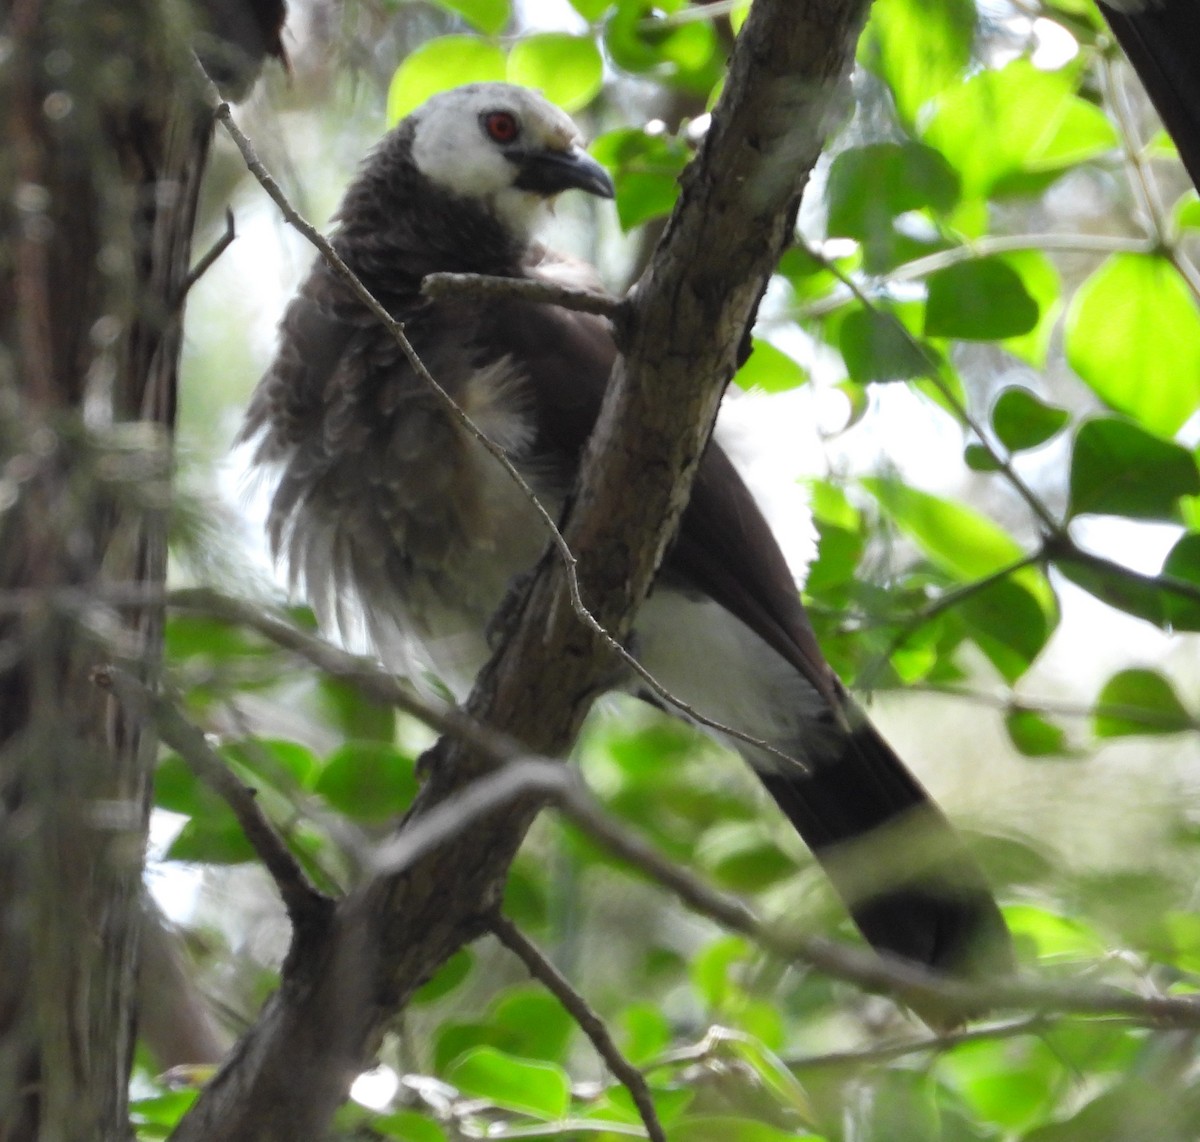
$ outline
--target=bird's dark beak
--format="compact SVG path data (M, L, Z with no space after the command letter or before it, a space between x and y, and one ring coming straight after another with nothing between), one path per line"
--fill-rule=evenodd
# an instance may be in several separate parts
M520 153L506 152L506 156L518 165L519 171L515 184L516 188L548 197L569 189L579 189L603 198L613 198L615 194L613 181L605 168L577 145L565 150L539 150Z

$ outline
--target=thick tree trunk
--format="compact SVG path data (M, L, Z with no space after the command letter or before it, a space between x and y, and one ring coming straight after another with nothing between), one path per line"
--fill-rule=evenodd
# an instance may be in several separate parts
M166 561L165 524L181 318L197 193L211 129L211 114L190 95L190 33L159 0L83 5L64 0L14 0L4 8L0 36L10 49L0 80L0 569L0 1140L128 1138L126 1092L135 1036L134 988L141 914L141 872L154 750L154 733L130 720L96 681L96 672L119 660L150 681L156 675Z

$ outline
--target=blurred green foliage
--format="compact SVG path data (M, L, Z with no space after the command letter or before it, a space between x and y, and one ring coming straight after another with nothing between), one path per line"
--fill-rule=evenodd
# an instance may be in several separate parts
M985 694L1014 754L1079 778L1055 813L1077 814L1097 831L1096 748L1146 749L1159 738L1196 771L1200 678L1132 657L1080 704L1022 686L1051 647L1068 604L1170 632L1200 631L1200 483L1195 446L1200 390L1200 311L1194 255L1200 207L1160 136L1137 135L1111 104L1115 51L1088 0L976 7L968 0L877 0L859 47L858 109L832 143L829 164L809 189L801 242L785 256L740 385L777 393L820 387L846 409L830 440L872 424L886 436L889 393L907 383L922 414L958 436L964 461L935 487L917 487L883 464L868 473L833 463L808 481L818 547L804 588L823 647L847 684ZM505 908L574 980L646 1076L672 1142L771 1142L776 1139L1109 1142L1195 1138L1199 1094L1194 1036L1169 1035L1114 1018L1044 1016L937 1043L887 1003L770 957L705 923L563 822L542 820L515 862ZM592 127L594 153L614 173L618 224L634 238L668 214L747 5L575 0L563 28L528 27L508 0L439 0L377 98L392 123L436 90L483 78L534 84ZM167 628L167 667L193 718L222 732L222 756L256 794L322 887L353 884L359 842L378 838L415 795L422 731L232 624L181 613ZM558 1004L486 942L455 956L423 989L380 1059L407 1080L382 1111L349 1104L338 1118L341 1137L425 1141L462 1137L617 1138L640 1135L638 1114ZM595 719L576 753L588 781L613 814L715 883L806 930L850 929L805 855L720 750L687 727L626 704ZM1171 848L1116 871L1065 858L1018 828L979 838L1027 968L1146 991L1188 994L1200 983L1200 923L1194 913L1200 832L1182 804L1160 822ZM227 808L170 755L160 763L157 805L182 821L164 859L213 870L253 859ZM163 1091L135 1103L140 1138L163 1138L191 1098ZM232 938L209 919L201 974L212 983L237 971ZM1147 521L1172 528L1162 569L1147 571L1139 550ZM1127 541L1130 563L1085 549L1097 521ZM981 744L963 781L988 784L991 762ZM617 110L631 106L676 107L646 126Z

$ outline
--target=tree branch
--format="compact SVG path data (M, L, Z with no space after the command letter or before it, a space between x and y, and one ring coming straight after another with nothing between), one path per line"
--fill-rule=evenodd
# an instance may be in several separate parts
M642 1072L624 1057L612 1038L605 1023L568 981L540 951L512 922L500 913L493 917L491 928L497 940L522 960L532 977L542 983L559 1001L585 1033L614 1076L626 1087L642 1119L651 1142L666 1142L666 1135L658 1118L650 1091Z
M562 308L609 317L616 317L624 303L619 299L606 294L588 290L570 288L545 281L464 273L434 273L422 280L422 292L432 298L455 297L485 300L514 297L534 303L555 305Z
M622 312L618 332L623 353L584 463L579 489L564 532L567 550L578 552L578 593L602 631L623 639L681 513L725 387L733 374L770 275L792 235L801 191L820 152L866 14L867 0L756 0L741 33L704 148L684 176L681 197L651 265ZM523 794L389 875L376 878L341 901L325 939L288 963L281 987L175 1134L178 1142L217 1138L288 1139L320 1136L356 1073L366 1068L388 1024L420 985L461 945L486 931L500 899L509 864L546 795ZM543 560L510 639L482 674L466 710L473 719L543 755L558 756L568 747L595 696L611 676L614 651L607 637L579 619L571 577L557 554ZM407 820L414 824L493 765L479 751L444 738L426 767L430 777Z

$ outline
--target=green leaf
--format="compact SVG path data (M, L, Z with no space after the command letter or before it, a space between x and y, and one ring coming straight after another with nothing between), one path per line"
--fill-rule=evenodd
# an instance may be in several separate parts
M446 1135L441 1126L431 1119L415 1111L403 1110L386 1114L373 1116L369 1120L367 1137L380 1137L400 1140L400 1142L446 1142Z
M975 4L968 0L877 0L859 46L859 62L889 83L901 118L910 128L916 121L920 110L927 102L956 81L970 61L976 20Z
M1002 344L1005 350L1040 369L1045 367L1050 346L1062 308L1062 282L1058 271L1046 254L1039 250L1020 250L999 255L1000 260L1018 274L1026 291L1038 306L1039 316L1036 326L1027 333L1003 339Z
M970 470L978 472L995 472L1001 470L1001 466L990 450L978 442L971 442L964 448L964 461Z
M994 1122L1011 1131L1023 1129L1041 1120L1063 1079L1063 1062L1047 1047L1035 1037L1015 1042L980 1042L966 1044L947 1059L947 1068L954 1076L956 1088L961 1091L975 1121Z
M1170 682L1160 673L1147 669L1132 668L1118 672L1106 682L1097 699L1093 725L1095 734L1102 738L1123 736L1177 733L1192 728L1193 721L1177 696Z
M1021 582L1014 576L994 582L968 596L957 606L956 611L972 638L1010 684L1023 675L1046 644L1053 630L1055 614L1044 606L1044 600L1029 587L1029 575ZM1033 582L1045 583L1038 572Z
M433 95L467 83L506 80L505 54L499 47L483 39L466 35L449 35L427 41L408 55L397 69L389 85L387 100L387 123L393 125Z
M474 955L468 948L462 948L451 956L426 983L413 994L412 1002L419 1005L433 1002L447 995L465 981L471 970L474 962Z
M739 387L748 391L781 392L797 388L809 379L803 367L791 357L764 340L755 338L752 342L752 353L734 377Z
M1021 904L1005 906L1003 910L1005 919L1016 940L1033 943L1039 959L1058 960L1086 960L1104 955L1107 950L1103 942L1093 930L1077 919L1068 917L1044 907Z
M759 892L796 873L795 863L755 825L735 824L722 828L708 830L697 852L699 861L721 885L733 891L745 893Z
M450 1069L447 1080L467 1095L484 1100L492 1105L530 1115L543 1120L550 1121L563 1117L570 1106L570 1082L567 1073L553 1064L524 1060L486 1046L473 1049L455 1063Z
M1162 576L1200 589L1200 533L1187 533L1178 540L1166 558L1161 572ZM1200 631L1200 602L1164 588L1162 595L1165 620L1171 629L1179 631Z
M1013 709L1005 716L1005 726L1011 740L1020 753L1028 757L1043 757L1068 754L1069 750L1065 731L1041 715L1031 710Z
M590 36L575 36L562 33L544 33L521 37L514 45L507 61L507 73L509 82L539 90L550 101L570 112L575 112L587 105L601 89L603 78L603 65L599 50Z
M741 988L729 978L736 965L744 963L753 954L747 941L737 936L725 936L715 939L694 956L690 966L690 973L693 985L710 1012L720 1012L727 1004L732 994L740 993Z
M750 1117L740 1117L732 1115L688 1115L671 1130L671 1142L824 1142L821 1137L814 1134L777 1127Z
M510 989L498 997L491 1007L490 1016L492 1024L501 1034L500 1042L506 1049L525 1058L551 1062L562 1062L566 1059L575 1027L574 1022L558 1000L539 987L522 985Z
M570 0L572 6L588 23L595 23L611 8L615 0Z
M657 1005L643 1002L630 1004L622 1009L617 1019L622 1035L622 1051L633 1064L639 1065L647 1062L664 1051L671 1044L671 1025Z
M434 0L441 7L459 15L476 29L488 35L498 35L508 22L511 14L511 6L509 0Z
M991 412L992 427L1001 443L1011 452L1035 448L1047 442L1065 427L1070 417L1065 410L1046 404L1027 389L1019 386L1004 388L996 399Z
M1182 196L1176 204L1173 213L1174 223L1176 227L1182 230L1195 230L1200 229L1200 198L1195 190L1191 190Z
M1067 579L1110 606L1135 616L1163 629L1168 627L1164 606L1166 594L1160 586L1145 577L1121 574L1082 560L1072 559L1069 554L1054 556L1054 566Z
M1171 436L1186 422L1200 404L1200 311L1185 282L1169 261L1159 256L1127 253L1110 256L1079 288L1068 310L1065 325L1065 350L1071 367L1110 407L1129 414L1151 431Z
M334 808L355 818L372 821L381 821L400 814L410 805L417 792L414 761L392 746L379 742L353 741L345 744L331 754L315 785L315 791Z
M637 129L623 129L602 135L594 141L590 149L593 156L612 172L616 189L616 203L620 225L627 231L653 218L669 213L673 207L679 191L678 178L688 159L687 148L675 137L657 134L653 135Z
M981 69L961 84L947 89L938 97L936 108L922 138L941 152L960 175L965 198L988 197L1020 173L1060 171L1113 148L1119 143L1115 130L1100 110L1075 95L1077 69L1065 68L1055 72L1040 71L1025 59L1016 59L1000 70Z
M863 485L905 532L909 534L936 565L963 582L983 578L1021 560L1023 553L1018 543L1008 533L971 508L910 487L896 480L874 477L862 480Z
M1019 274L1001 258L986 257L950 266L929 276L925 326L925 335L972 340L994 340L1017 336L1031 331L1038 323L1039 309L1036 301L1027 291Z
M377 702L365 696L358 687L336 678L324 677L318 682L317 695L320 711L343 736L390 743L395 739L395 709L391 704Z
M912 379L926 376L937 367L937 354L927 346L928 358L921 350L921 344L913 338L889 307L858 307L847 312L841 320L838 331L839 347L851 378L862 384Z
M828 209L827 233L852 238L863 244L865 267L871 272L881 272L898 262L898 252L912 241L895 229L895 219L904 213L928 208L938 215L948 213L957 202L959 187L957 175L937 151L916 142L874 144L846 149L832 163L826 190Z
M720 76L722 61L717 38L711 23L698 21L671 25L665 22L663 9L637 0L619 0L617 8L605 25L604 40L609 56L618 67L631 72L653 72L659 81L665 80L705 97Z
M1077 433L1072 454L1070 476L1070 514L1111 514L1135 519L1170 520L1179 518L1178 501L1181 496L1200 493L1200 476L1194 456L1184 448L1153 435L1134 424L1113 417L1086 421Z
M202 816L195 816L187 822L168 848L164 859L191 863L232 864L249 862L257 857L232 812L226 808L223 813L218 811Z

